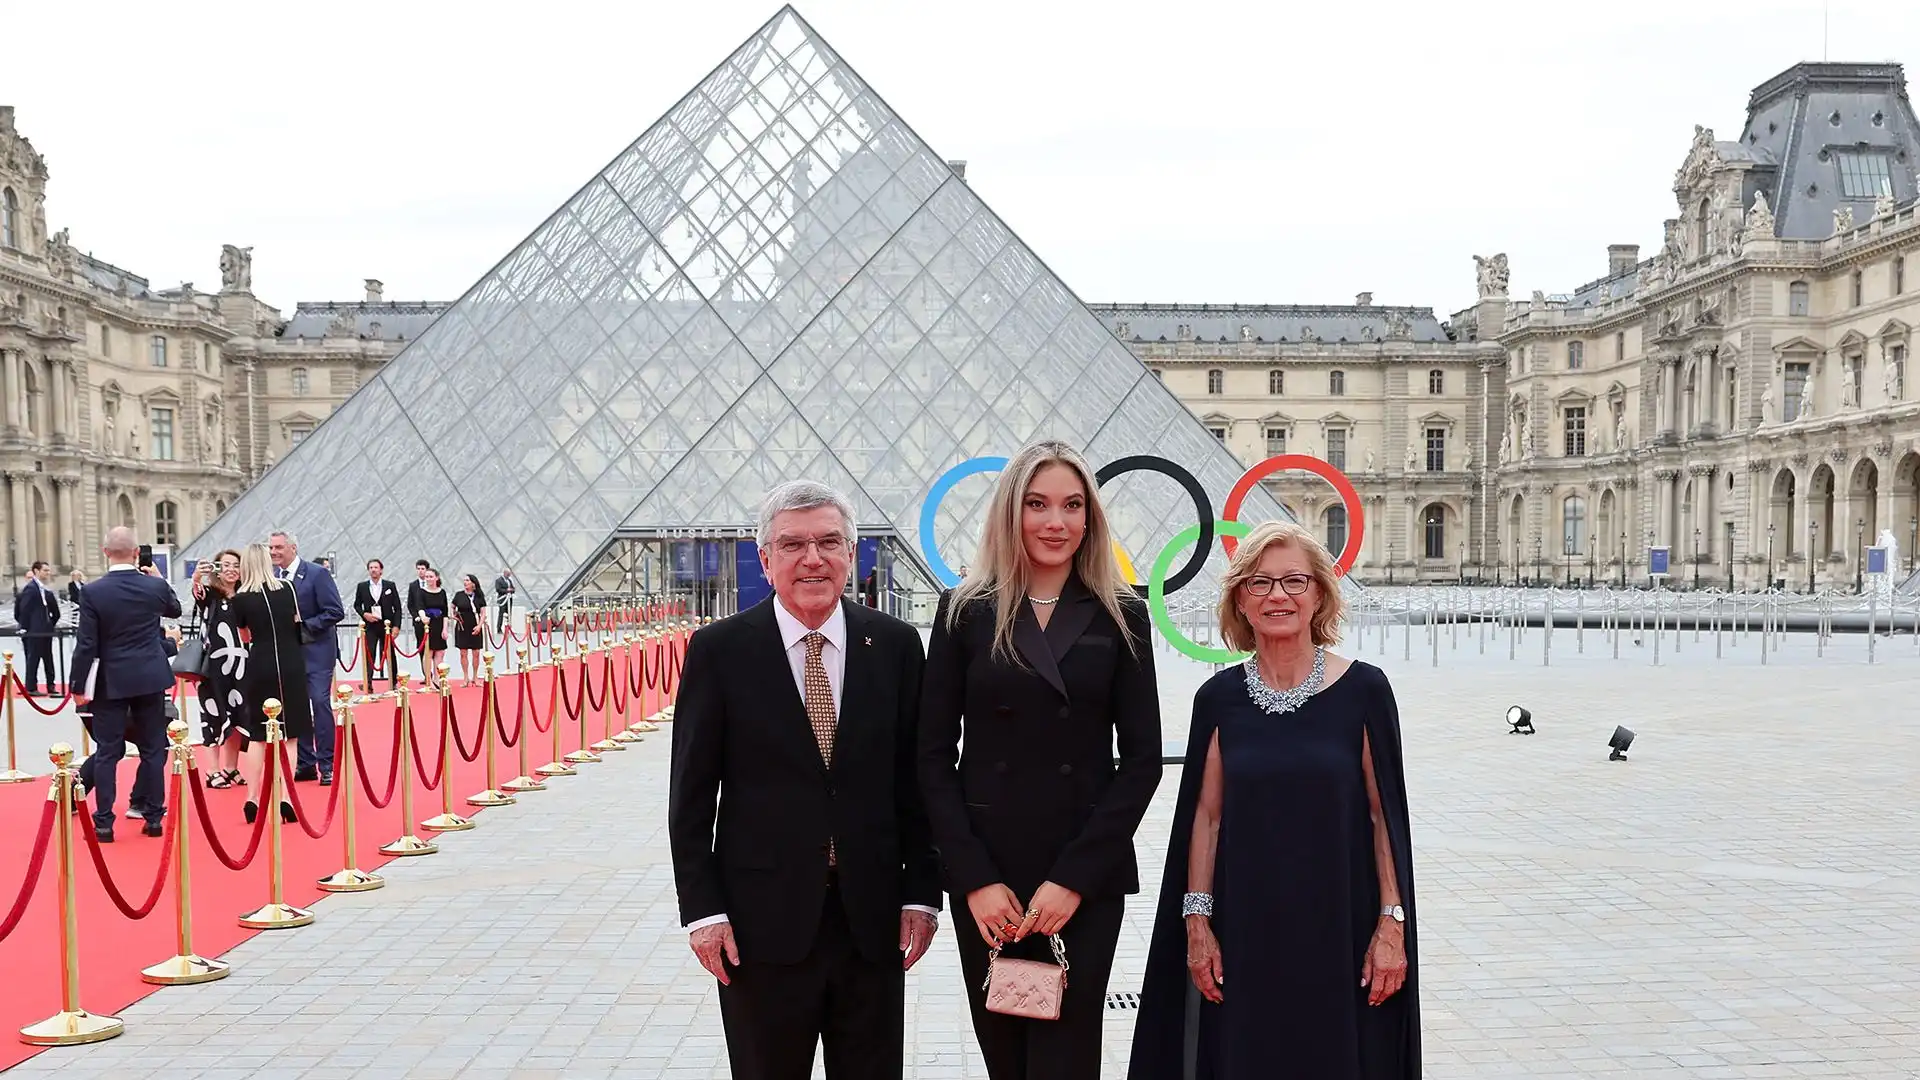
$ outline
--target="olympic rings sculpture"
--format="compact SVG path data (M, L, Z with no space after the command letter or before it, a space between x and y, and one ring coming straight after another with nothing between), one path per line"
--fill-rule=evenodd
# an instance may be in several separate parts
M1189 493L1198 521L1175 535L1154 559L1144 583L1136 586L1144 595L1155 627L1177 651L1206 663L1235 663L1246 655L1202 646L1177 630L1164 599L1189 584L1201 572L1216 533L1227 556L1233 556L1239 539L1251 530L1237 520L1248 495L1260 481L1281 470L1301 470L1318 476L1332 485L1344 504L1349 525L1345 546L1335 559L1336 574L1347 575L1358 558L1364 532L1364 510L1356 488L1342 471L1318 458L1301 454L1278 454L1250 467L1230 489L1222 516L1216 519L1207 491L1190 471L1165 457L1137 454L1112 461L1096 470L1096 487L1128 472L1155 472L1172 480ZM949 588L961 580L941 556L934 538L938 510L950 491L962 478L1002 470L1010 460L1003 456L979 456L951 466L933 482L921 509L919 528L921 551L936 578ZM1174 558L1190 544L1194 550L1179 571L1169 575Z

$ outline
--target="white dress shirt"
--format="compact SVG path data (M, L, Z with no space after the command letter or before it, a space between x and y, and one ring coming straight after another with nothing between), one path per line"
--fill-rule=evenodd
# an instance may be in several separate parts
M827 639L821 655L837 716L841 706L846 654L847 626L844 607L837 604L832 613L816 631ZM806 636L815 631L805 626L776 596L773 609L795 685L804 704L805 690ZM706 926L729 921L727 915L719 914L691 922L686 928L690 932ZM927 906L907 904L902 909L926 913L938 921L938 910Z

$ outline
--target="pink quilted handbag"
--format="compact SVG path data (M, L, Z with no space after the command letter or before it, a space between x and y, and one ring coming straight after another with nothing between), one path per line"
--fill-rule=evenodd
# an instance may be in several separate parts
M1000 958L1000 946L990 950L988 974L985 986L985 1006L988 1011L1036 1020L1059 1020L1067 980L1068 964L1063 941L1057 934L1048 937L1057 964L1040 961Z

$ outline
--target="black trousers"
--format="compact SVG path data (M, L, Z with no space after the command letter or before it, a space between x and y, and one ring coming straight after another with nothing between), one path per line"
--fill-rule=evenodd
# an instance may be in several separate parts
M386 626L384 622L364 624L362 632L363 640L365 670L370 673L368 679L384 670L391 682L396 674L390 667L386 667L387 641Z
M827 1080L901 1080L904 1067L904 975L898 955L876 963L863 958L853 944L838 888L829 888L812 951L800 963L789 965L755 964L750 956L730 972L731 984L720 988L721 1009L733 1080L807 1080L811 1077L816 1044L823 1044Z
M30 694L37 694L43 689L50 694L55 683L55 671L53 653L54 640L51 636L23 635L22 644L25 666L24 683ZM44 666L45 684L37 682L37 673Z
M134 743L139 751L138 768L128 804L150 822L162 821L166 802L165 771L167 748L164 692L130 698L93 700L90 730L95 743L95 753L81 766L81 779L94 795L94 824L97 830L111 830L116 820L118 769L128 742Z
M1100 1080L1105 997L1125 908L1124 896L1083 902L1061 934L1070 968L1060 1019L1051 1021L1024 1019L987 1011L984 1006L989 949L968 914L965 896L954 896L951 908L974 1029L991 1080ZM1002 952L1002 957L1052 961L1052 953L1045 937L1032 935Z

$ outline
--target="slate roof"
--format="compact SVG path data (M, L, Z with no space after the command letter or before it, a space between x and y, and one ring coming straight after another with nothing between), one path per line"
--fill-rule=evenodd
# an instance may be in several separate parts
M1843 199L1838 155L1843 151L1874 150L1890 156L1891 195L1899 205L1916 199L1915 165L1920 163L1920 124L1908 97L1902 66L1896 63L1801 63L1762 84L1751 93L1746 126L1737 144L1716 144L1722 158L1756 162L1742 205L1751 206L1753 189L1764 190L1777 218L1777 236L1789 239L1823 239L1833 234L1833 211L1844 201L1853 205L1856 224L1872 218L1873 197Z
M450 302L382 302L300 302L280 333L279 337L315 339L345 336L331 328L343 315L353 321L355 338L401 342L414 340L443 312L451 306Z
M1212 304L1093 304L1087 307L1125 341L1132 343L1187 340L1212 343L1243 341L1242 327L1249 331L1252 340L1264 342L1300 342L1307 328L1318 341L1359 343L1386 338L1389 313L1406 321L1412 342L1444 342L1452 340L1430 307L1337 305L1333 306ZM1180 326L1188 326L1190 337L1181 336Z

